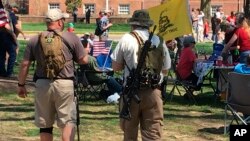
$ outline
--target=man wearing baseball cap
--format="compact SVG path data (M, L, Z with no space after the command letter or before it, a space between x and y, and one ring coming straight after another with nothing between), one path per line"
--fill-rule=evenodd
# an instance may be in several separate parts
M31 38L28 42L25 51L19 74L18 83L18 96L24 98L28 95L25 86L25 82L28 72L29 67L32 61L36 61L37 63L35 72L37 79L35 82L35 124L40 130L40 141L53 141L53 125L56 119L57 126L61 129L62 133L62 141L74 141L76 119L76 107L74 97L74 86L73 82L74 74L74 66L73 62L76 62L80 64L85 64L88 62L87 58L87 54L84 50L80 40L74 33L68 32L63 32L64 26L64 21L68 16L67 14L63 13L58 9L52 9L48 11L45 17L46 24L47 26L47 30ZM60 72L55 75L52 79L47 77L45 66L47 66L45 59L43 50L42 37L47 38L47 43L52 42L56 38L52 38L58 34L59 34L62 40L61 44L62 48L62 52L66 62Z
M62 19L68 18L69 16L69 14L65 13L61 13L63 12L59 9L50 9L47 13L45 18L46 20L46 22L52 22Z

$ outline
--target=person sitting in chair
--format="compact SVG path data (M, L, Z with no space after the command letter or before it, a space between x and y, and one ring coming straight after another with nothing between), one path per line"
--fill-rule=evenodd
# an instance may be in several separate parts
M184 39L183 43L184 47L181 52L180 54L180 58L179 62L177 66L177 72L181 80L184 80L191 81L194 87L192 87L191 91L193 92L195 90L200 90L201 88L201 84L197 85L198 78L193 72L193 67L196 59L197 59L196 55L194 51L195 45L196 44L195 40L193 36L185 36Z
M84 67L83 69L86 69L92 71L103 72L105 73L89 73L86 77L92 81L93 81L97 82L105 80L106 85L107 84L109 96L114 97L116 97L112 99L108 98L107 101L109 103L118 103L119 95L121 93L122 89L122 85L116 81L116 79L109 74L113 74L113 71L101 70L103 69L98 66L96 58L90 55L88 55L88 64L80 66L81 67L79 68ZM86 52L90 52L90 45L87 39L83 39L85 40L81 40L84 48L85 48Z

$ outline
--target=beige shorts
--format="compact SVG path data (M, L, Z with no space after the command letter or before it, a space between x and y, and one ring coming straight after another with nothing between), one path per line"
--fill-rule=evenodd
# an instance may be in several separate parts
M57 126L61 128L62 128L67 124L71 123L75 124L76 122L76 107L74 95L74 90L73 81L71 80L66 80L60 79L53 81L46 79L38 79L36 83L35 98L35 125L40 128L47 128L52 127L55 121L57 121Z

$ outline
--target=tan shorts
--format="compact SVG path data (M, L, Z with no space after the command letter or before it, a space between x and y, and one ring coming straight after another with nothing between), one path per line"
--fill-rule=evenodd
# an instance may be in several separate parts
M73 81L71 80L66 80L60 79L53 81L46 79L38 79L36 83L35 98L35 125L40 128L47 128L52 127L56 119L57 123L57 127L63 128L66 124L71 123L75 124L76 122L76 107L74 95L74 90Z

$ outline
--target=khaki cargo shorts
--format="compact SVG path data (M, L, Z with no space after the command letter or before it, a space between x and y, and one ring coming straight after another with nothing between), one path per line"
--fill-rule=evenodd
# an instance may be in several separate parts
M38 79L36 83L35 98L35 125L40 128L47 128L52 127L55 121L57 122L57 127L62 128L67 124L72 123L70 124L75 124L76 122L76 107L74 95L74 90L73 81L71 80L57 79L59 80L52 81L48 79Z

